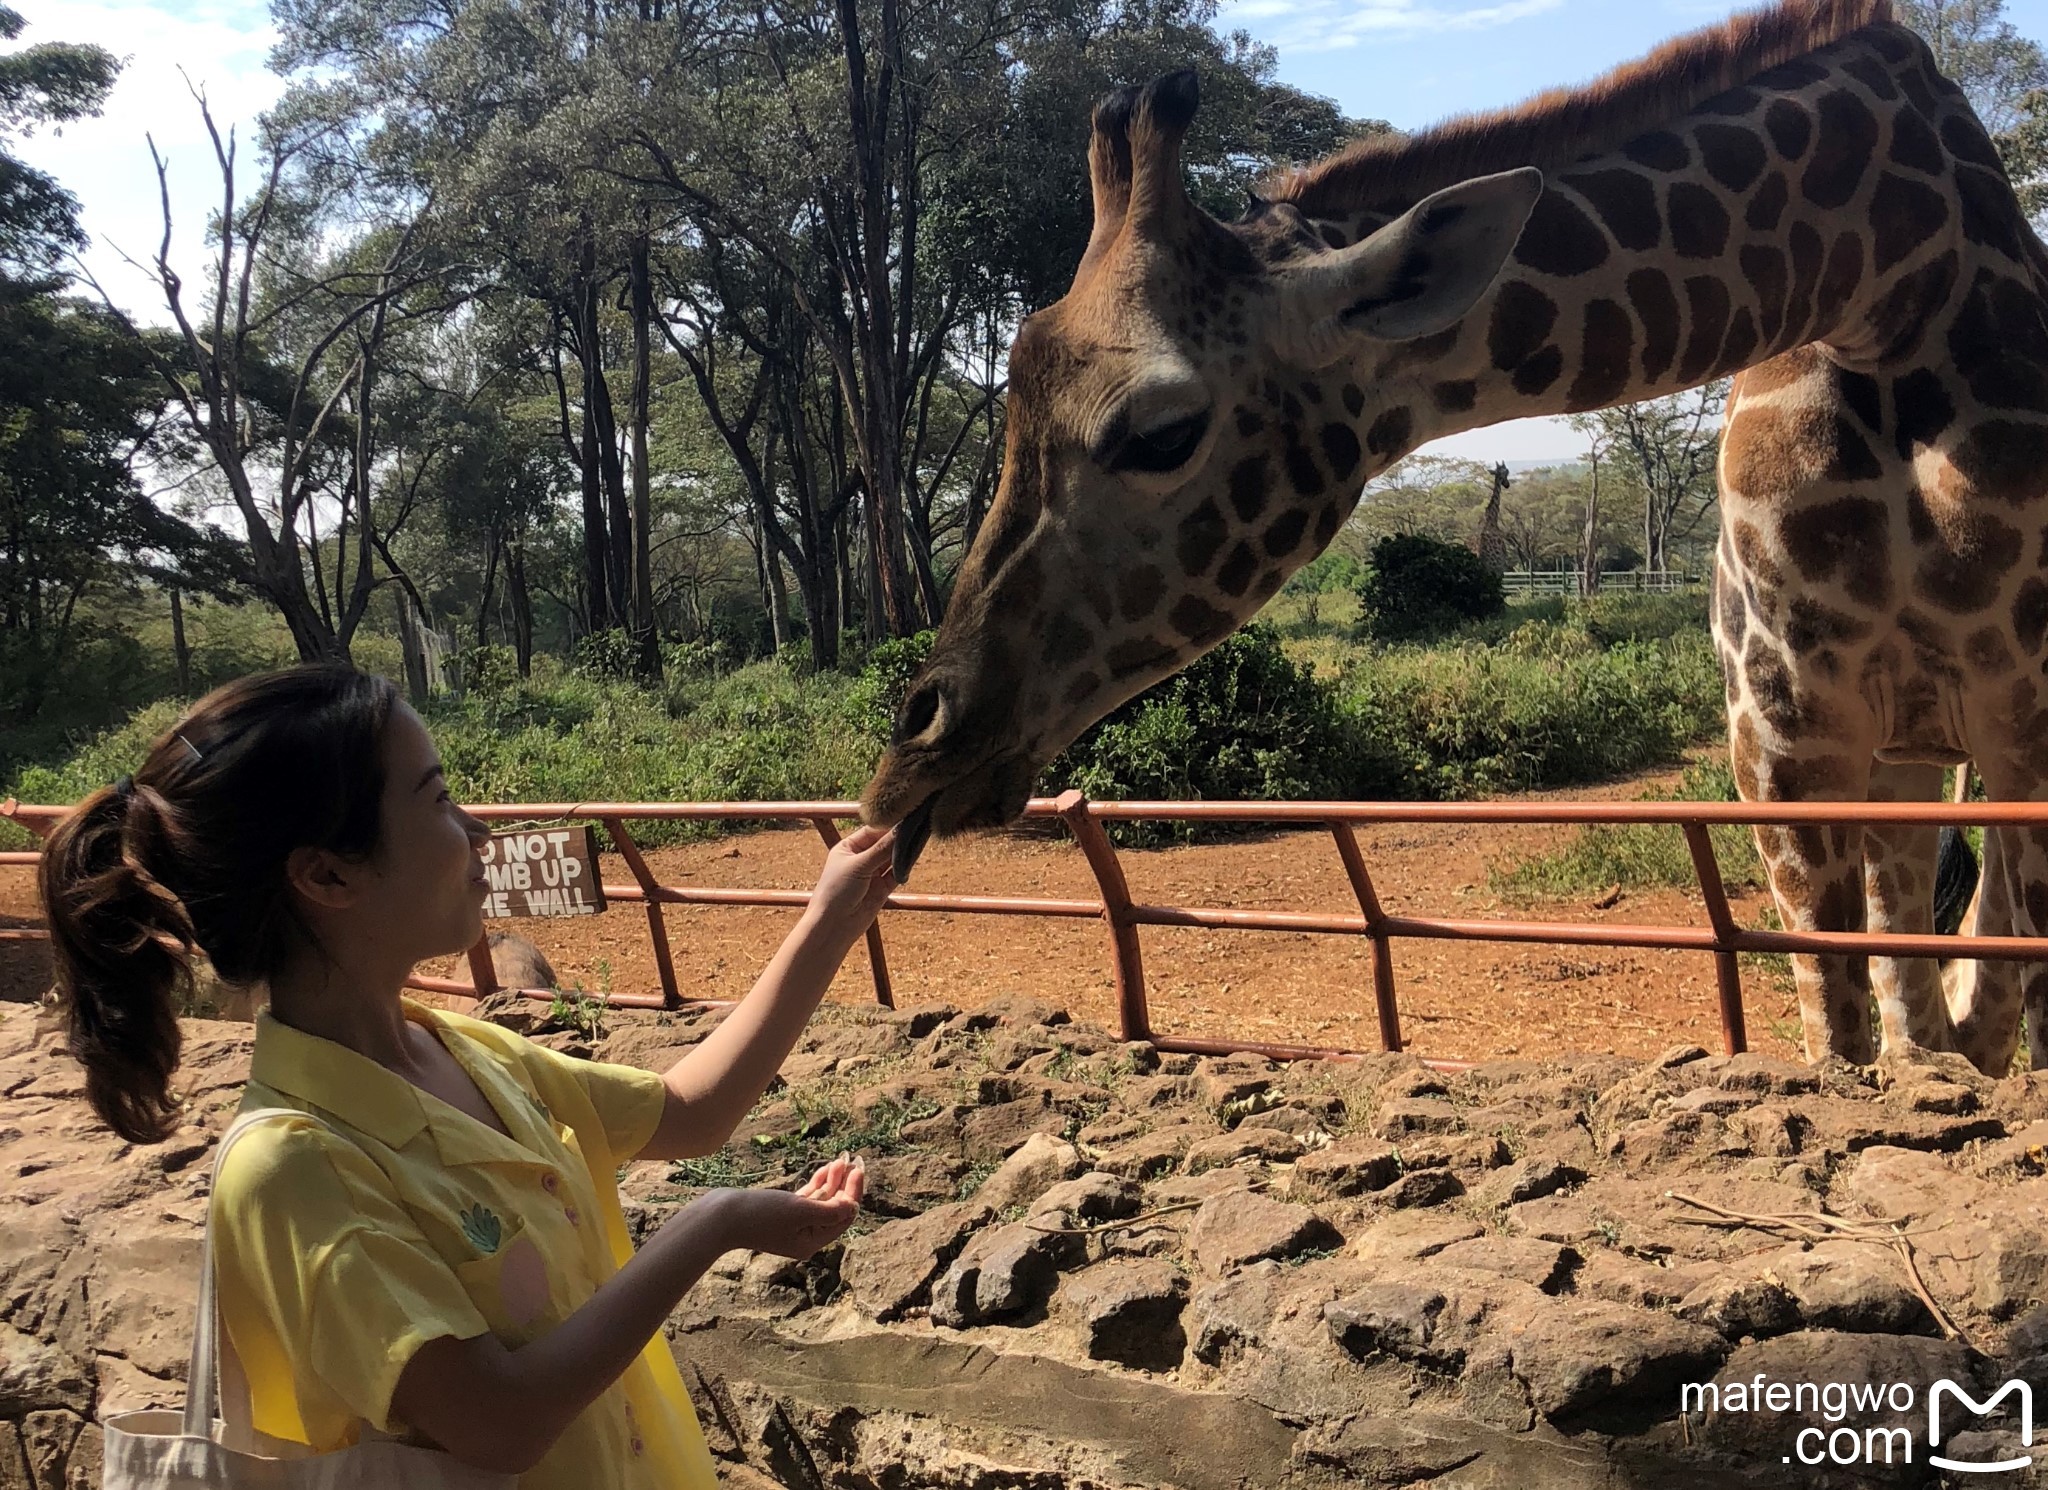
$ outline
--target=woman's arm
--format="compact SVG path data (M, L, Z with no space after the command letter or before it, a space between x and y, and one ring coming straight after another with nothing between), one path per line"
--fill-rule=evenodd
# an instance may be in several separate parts
M718 1151L771 1082L824 995L848 951L873 921L895 885L891 863L893 834L862 827L833 848L808 908L746 997L713 1031L663 1075L668 1095L654 1136L636 1157L660 1160L702 1156Z
M542 1338L512 1350L489 1334L465 1340L443 1337L419 1347L401 1374L391 1404L392 1416L462 1460L483 1469L519 1474L533 1468L574 1419L614 1382L657 1332L683 1295L725 1251L743 1247L805 1258L843 1233L857 1211L865 1177L858 1162L840 1159L820 1171L801 1191L725 1190L711 1191L679 1212L574 1314Z

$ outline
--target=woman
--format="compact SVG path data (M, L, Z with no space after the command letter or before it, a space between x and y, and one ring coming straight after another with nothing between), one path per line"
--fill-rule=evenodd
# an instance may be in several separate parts
M263 1122L231 1151L214 1194L221 1315L248 1379L257 1432L325 1452L358 1440L365 1426L435 1444L475 1466L520 1474L522 1487L712 1487L714 1470L660 1327L682 1294L728 1249L806 1257L843 1233L864 1187L860 1164L842 1155L798 1190L712 1190L679 1211L634 1256L622 1223L614 1176L620 1163L715 1153L771 1081L849 950L892 889L889 836L862 829L832 850L808 909L744 1002L664 1075L568 1059L492 1025L426 1008L401 996L415 963L473 945L481 931L483 825L451 801L433 741L388 681L334 665L248 676L211 693L153 747L136 775L89 797L49 837L41 878L73 1040L93 1106L128 1141L156 1142L178 1125L176 995L198 951L228 983L264 990L244 1108L287 1107L307 1115Z

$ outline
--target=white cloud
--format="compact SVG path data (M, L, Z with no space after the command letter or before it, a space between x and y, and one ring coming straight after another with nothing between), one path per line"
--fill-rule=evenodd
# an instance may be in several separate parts
M1256 20L1274 23L1260 28L1264 38L1285 49L1295 47L1326 49L1348 47L1367 39L1391 39L1418 35L1489 30L1561 8L1565 0L1503 0L1493 4L1462 6L1426 3L1422 0L1241 0L1225 8L1220 19L1225 26Z
M23 141L19 154L51 174L82 201L82 223L94 240L85 263L124 307L142 320L164 320L150 281L123 262L117 248L145 261L154 256L162 231L156 183L145 137L152 136L169 162L174 231L173 262L190 286L202 271L206 215L220 206L220 185L209 140L186 81L205 90L222 130L238 125L238 177L244 184L254 179L254 119L281 94L282 81L265 69L265 58L277 35L261 0L195 0L152 4L137 0L12 0L29 23L20 43L60 40L97 43L125 61L103 115Z

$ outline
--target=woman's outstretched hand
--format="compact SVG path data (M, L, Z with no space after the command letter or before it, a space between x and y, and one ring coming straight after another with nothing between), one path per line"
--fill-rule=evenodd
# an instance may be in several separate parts
M867 930L896 886L892 865L894 831L862 825L831 848L811 901L810 912L823 925L851 940Z
M706 1197L719 1207L722 1240L731 1248L764 1252L803 1261L841 1236L855 1219L866 1180L862 1160L843 1154L819 1170L805 1185L793 1192L771 1189L724 1190Z

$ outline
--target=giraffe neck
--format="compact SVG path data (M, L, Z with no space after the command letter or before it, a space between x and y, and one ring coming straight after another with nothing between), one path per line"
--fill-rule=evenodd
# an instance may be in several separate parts
M1386 462L1430 439L1510 419L1582 412L1695 387L1811 342L1825 343L1846 366L1906 365L1984 255L2001 256L2036 278L2041 253L1997 168L1997 155L1960 92L1937 73L1924 44L1903 28L1874 26L1721 95L1615 149L1556 169L1504 274L1462 323L1435 337L1365 353L1351 371L1388 394L1365 433L1369 452ZM1316 224L1325 241L1351 241L1387 220L1400 204L1364 201Z

